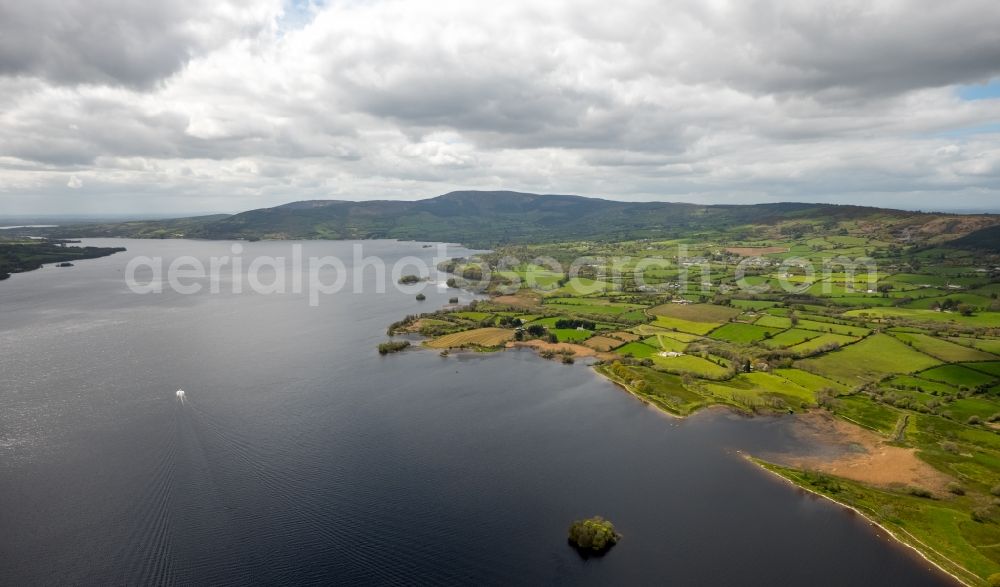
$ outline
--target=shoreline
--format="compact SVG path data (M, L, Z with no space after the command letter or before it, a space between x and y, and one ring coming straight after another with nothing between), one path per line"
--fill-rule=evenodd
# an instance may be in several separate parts
M877 527L899 544L914 551L923 559L962 585L973 587L978 584L979 577L970 571L935 550L904 530L899 528L899 533L905 533L915 542L938 555L942 560L946 561L956 569L959 569L978 580L974 583L962 578L933 559L922 550L901 537L894 531L885 525L875 520L868 514L859 508L837 500L825 494L803 485L771 468L779 466L741 451L737 451L743 459L749 462L759 469L769 473L769 477L786 482L796 488L824 499L843 508L850 510L860 516L873 526Z

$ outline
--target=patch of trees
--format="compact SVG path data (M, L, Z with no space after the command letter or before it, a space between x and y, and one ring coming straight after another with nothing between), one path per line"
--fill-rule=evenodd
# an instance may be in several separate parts
M539 337L544 335L546 331L542 325L536 324L532 324L526 327L526 332L530 335L535 337Z
M409 347L411 343L408 341L388 341L378 345L378 352L382 355L399 352Z
M568 329L583 328L591 331L596 330L596 325L594 321L579 319L560 319L555 322L555 328L560 329Z
M592 518L575 521L569 528L568 539L571 544L579 549L594 552L601 552L605 551L617 543L621 536L616 532L612 523L598 516Z

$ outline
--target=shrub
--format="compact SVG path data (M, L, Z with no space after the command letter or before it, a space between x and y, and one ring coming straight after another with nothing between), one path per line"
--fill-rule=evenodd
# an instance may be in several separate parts
M415 298L418 301L422 301L426 300L426 296L422 293L418 293Z
M981 420L979 416L975 415L971 415L967 420L967 424L972 425L977 425L981 424Z
M928 490L924 488L916 486L908 488L908 493L916 497L927 498L932 498L932 493Z
M990 508L986 507L977 507L971 512L970 516L972 520L976 522L983 523L991 521L992 515Z
M959 484L955 482L950 482L947 487L948 491L956 495L965 495L965 489Z

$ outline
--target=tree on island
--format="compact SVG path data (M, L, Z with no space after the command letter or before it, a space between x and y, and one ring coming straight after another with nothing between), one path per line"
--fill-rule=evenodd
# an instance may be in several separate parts
M582 551L600 552L605 551L618 542L621 536L616 532L612 523L599 516L576 521L569 527L569 542Z

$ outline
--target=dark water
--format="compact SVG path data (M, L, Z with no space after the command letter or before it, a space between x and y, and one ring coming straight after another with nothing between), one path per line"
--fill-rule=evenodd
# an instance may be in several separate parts
M443 305L453 293L429 288L422 306L409 294L337 294L311 309L302 295L134 295L125 289L121 272L132 255L229 254L229 243L128 240L129 253L16 276L0 285L0 578L1 584L220 584L339 583L413 584L938 585L949 582L908 550L892 544L855 515L762 474L734 452L780 450L792 442L787 419L743 419L716 410L679 423L650 410L579 365L565 366L522 352L442 358L426 350L381 357L374 352L387 324L407 313ZM598 513L614 520L625 539L605 557L584 560L564 542L569 521ZM365 255L427 257L434 252L411 243L365 242ZM349 243L311 242L304 253L350 256ZM288 243L253 243L243 254L289 255ZM186 405L174 397L178 387L188 391Z

